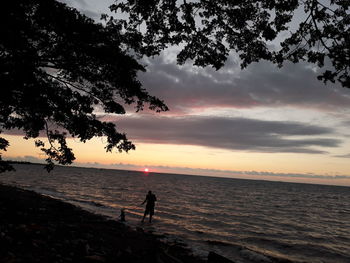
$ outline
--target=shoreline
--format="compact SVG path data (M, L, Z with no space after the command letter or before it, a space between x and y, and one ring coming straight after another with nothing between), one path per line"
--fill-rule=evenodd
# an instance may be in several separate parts
M18 172L1 174L1 184L34 191L43 196L53 198L80 208L95 215L100 215L117 224L119 211L124 206L127 210L127 223L122 227L141 232L152 233L159 241L168 244L161 246L168 252L167 246L173 251L178 245L193 250L187 253L193 254L201 259L200 261L218 262L209 259L208 252L214 251L233 262L247 263L258 262L273 263L312 262L320 261L329 262L350 262L348 243L349 207L349 193L346 188L331 187L323 188L306 185L297 189L291 184L272 185L265 183L254 184L249 181L239 181L214 180L201 177L169 176L141 176L137 174L111 173L92 169L76 170L67 167L57 168L54 173L49 175L39 167L22 166L16 166ZM0 199L0 222L4 216L9 217L0 230L0 252L5 243L1 240L2 236L14 239L13 232L8 234L1 230L8 229L17 213L8 213L15 200L23 197L25 191L20 190L16 193L5 193ZM152 189L160 198L154 224L140 224L144 210L138 205L147 189ZM28 217L23 226L30 229L36 226L28 226L32 217L38 214L35 210L39 210L35 201L27 202L35 197L30 196L18 210L23 212L26 207L31 206ZM94 255L84 234L81 239L89 245L85 256ZM211 189L213 194L207 195L209 185ZM93 221L88 228L95 228ZM67 221L71 217L65 216L63 220ZM52 246L52 239L46 243ZM178 258L178 252L174 252L173 255ZM15 262L9 257L7 262ZM58 224L49 227L56 229ZM40 215L47 221L47 216ZM104 255L97 250L97 255ZM22 242L23 236L17 239ZM125 248L128 253L131 249ZM65 235L70 239L75 238Z
M189 248L176 243L170 244L159 240L158 236L145 232L140 227L135 230L128 226L100 215L91 213L71 204L46 196L42 195L30 190L26 190L12 186L0 184L0 262L148 262L203 263L207 261L195 256Z

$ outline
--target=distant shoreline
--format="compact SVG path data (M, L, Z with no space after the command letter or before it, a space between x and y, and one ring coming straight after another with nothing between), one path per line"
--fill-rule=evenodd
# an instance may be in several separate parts
M99 215L93 214L67 203L27 190L0 184L0 262L88 262L174 262L203 263L204 261L194 256L189 249L178 244L166 244L150 233L145 232L140 228L136 231L127 226Z

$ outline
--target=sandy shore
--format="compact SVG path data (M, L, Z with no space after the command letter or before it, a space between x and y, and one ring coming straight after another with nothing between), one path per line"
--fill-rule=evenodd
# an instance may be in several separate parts
M37 194L37 193L8 186L0 185L0 262L119 262L152 262L199 263L206 262L192 255L190 250L178 244L167 244L161 241L154 235L144 232L139 228L137 232L129 227L115 221L109 220L102 216L93 214L67 203Z

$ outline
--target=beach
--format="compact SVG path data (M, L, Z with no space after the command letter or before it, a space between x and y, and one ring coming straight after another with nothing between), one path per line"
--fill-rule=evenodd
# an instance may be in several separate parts
M1 200L1 217L4 227L1 227L2 257L10 263L13 256L28 254L36 259L46 255L60 255L63 259L44 260L40 262L76 262L80 260L99 260L103 262L194 262L206 262L211 251L237 263L287 262L300 263L304 262L345 263L350 262L350 193L348 187L329 186L221 178L186 175L147 173L132 171L57 166L49 175L41 165L15 164L16 172L3 173L0 177L0 184L13 186L17 188L3 188ZM141 204L150 189L157 198L152 224L140 223L146 206ZM121 209L125 210L126 220L124 224L118 222ZM13 244L19 242L27 244L18 249ZM211 258L211 262L219 262L217 258ZM12 243L7 243L8 236ZM26 259L21 262L31 262Z
M182 245L174 243L165 243L158 240L158 236L144 231L140 228L135 230L123 224L83 210L73 205L29 191L10 186L0 185L0 262L111 262L196 262L200 263L204 261L192 255L191 251Z

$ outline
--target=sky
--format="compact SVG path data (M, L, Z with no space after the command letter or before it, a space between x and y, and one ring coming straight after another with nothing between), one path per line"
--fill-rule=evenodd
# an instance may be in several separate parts
M149 93L163 99L171 111L164 113L146 111L137 114L131 107L124 116L99 113L99 119L115 122L119 131L126 132L128 136L136 145L136 150L128 153L104 153L104 138L96 138L84 144L74 139L69 139L69 144L73 149L77 159L74 165L118 169L142 170L147 167L152 172L159 172L193 174L239 178L339 185L350 186L350 138L349 134L350 122L350 91L337 84L325 85L316 79L318 69L307 63L287 64L281 68L264 61L252 64L242 71L237 57L233 52L229 57L224 67L218 71L209 67L199 68L187 63L181 66L176 64L176 49L167 49L159 57L143 59L142 63L146 66L147 72L139 74L139 78ZM17 135L5 135L11 144L4 156L5 159L36 161L45 158L31 140L26 141ZM101 13L107 13L112 0L65 0L64 2L97 20Z

